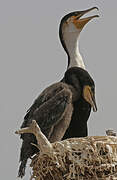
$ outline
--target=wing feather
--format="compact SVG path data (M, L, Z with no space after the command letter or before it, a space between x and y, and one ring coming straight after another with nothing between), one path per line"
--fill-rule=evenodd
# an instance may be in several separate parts
M22 128L29 126L29 125L34 118L39 125L43 133L46 133L46 130L50 129L61 120L64 115L65 109L67 108L68 102L69 104L72 100L72 93L68 85L62 82L61 82L54 84L45 89L38 97L28 111L25 117L24 116L24 121L21 127Z

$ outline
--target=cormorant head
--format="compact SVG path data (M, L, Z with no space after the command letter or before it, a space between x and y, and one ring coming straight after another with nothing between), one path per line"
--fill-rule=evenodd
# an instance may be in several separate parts
M59 34L61 42L63 46L63 47L68 55L68 57L71 50L72 52L72 46L75 46L76 43L79 35L85 25L91 20L96 17L100 17L97 15L91 16L89 17L81 18L82 16L91 11L95 9L99 10L98 9L97 7L94 7L83 11L78 11L72 12L64 16L61 21L59 30Z
M99 15L89 16L90 17L81 18L82 16L95 9L99 10L98 9L97 7L94 7L83 11L75 11L68 14L63 17L60 23L60 33L62 33L64 35L65 32L75 32L79 33L87 23L91 20L96 17L99 17Z
M71 85L75 88L76 88L76 90L79 88L81 88L82 93L82 97L92 106L94 112L98 111L97 110L97 107L95 97L95 84L93 80L87 71L79 67L73 67L69 69L68 69L65 74L65 82Z

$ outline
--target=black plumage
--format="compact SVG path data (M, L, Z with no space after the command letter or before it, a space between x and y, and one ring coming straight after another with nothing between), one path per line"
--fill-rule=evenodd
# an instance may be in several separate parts
M88 134L88 129L87 124L91 111L91 105L87 102L81 97L79 100L74 102L73 105L73 112L70 124L64 135L62 139L64 140L65 139L77 137L86 137Z
M21 127L22 128L29 126L32 121L32 120L36 120L42 131L50 141L51 142L53 142L58 141L62 139L69 125L72 118L72 115L74 111L74 107L78 109L76 110L79 111L78 107L74 106L74 103L76 103L76 106L79 99L82 98L86 103L85 95L83 92L86 86L95 87L94 82L87 71L83 70L82 68L74 67L67 70L64 77L64 82L59 82L52 85L45 89L39 96L35 101L28 111L25 117L24 116L24 121ZM30 143L32 143L37 144L36 139L32 134L26 134L26 133L21 135L22 140L23 140L21 149L20 160L21 162L19 170L19 177L23 177L25 173L25 168L28 157L29 158L33 155L39 150ZM76 126L74 132L80 131L79 134L83 130L79 127L86 123L79 124L78 117L77 117L76 121ZM71 122L71 127L74 126ZM95 92L93 91L93 96Z
M86 137L88 134L87 122L89 118L91 111L91 104L85 100L85 98L81 95L78 100L73 102L73 110L72 117L70 123L70 124L64 135L62 139L65 140L63 139L78 137ZM85 77L87 76L82 76L82 73L79 73L79 77L80 75L81 79L84 79L85 83L86 84L87 84L86 82L90 83L89 82L92 80L90 78L88 79L89 76ZM79 68L81 72L83 72L87 74L86 71L80 68ZM93 83L93 82L89 85L94 88ZM98 110L97 109L96 104L95 105L95 109L94 111ZM93 94L96 92L94 91L96 90L92 89L93 90Z

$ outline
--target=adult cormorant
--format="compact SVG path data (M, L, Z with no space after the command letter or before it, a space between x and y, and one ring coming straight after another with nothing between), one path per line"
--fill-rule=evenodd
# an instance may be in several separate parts
M27 112L26 116L24 117L24 121L21 128L27 127L34 119L38 123L42 131L52 143L53 142L63 139L62 138L77 136L77 137L82 136L86 136L87 126L86 128L88 118L90 114L91 108L92 106L94 111L98 110L97 109L95 101L95 86L93 80L89 74L86 70L81 56L78 50L78 38L81 31L85 24L90 20L97 16L97 15L81 19L81 15L82 16L96 7L83 11L79 11L70 13L63 18L60 25L60 29L59 33L61 42L68 56L68 69L66 72L62 81L52 85L45 89L39 96L31 107ZM30 143L35 143L36 145L36 140L33 134L22 134L21 137L23 139L20 156L20 162L21 162L18 174L19 177L23 177L25 173L25 169L28 157L29 158L39 150L34 146ZM74 130L70 130L71 127Z
M85 69L85 65L79 50L79 39L80 33L85 25L91 20L96 17L100 17L97 15L91 16L89 17L81 18L82 16L95 9L99 10L98 9L97 7L93 7L84 11L80 11L72 12L63 17L60 24L59 33L60 38L62 45L68 56L68 68L76 66ZM71 121L69 127L66 132L63 138L63 139L75 137L84 137L88 135L87 122L88 119L90 115L91 109L91 107L89 103L88 103L81 97L79 100L74 102L73 105L74 108ZM64 78L61 80L64 81Z

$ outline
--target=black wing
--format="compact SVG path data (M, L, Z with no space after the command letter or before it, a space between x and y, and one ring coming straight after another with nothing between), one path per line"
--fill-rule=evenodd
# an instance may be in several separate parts
M31 106L27 112L26 116L25 114L23 125L22 123L21 128L27 127L31 123L32 119L35 119L39 125L42 129L42 131L49 127L59 119L64 111L68 101L69 101L69 98L70 94L68 93L67 92L69 88L69 86L64 83L60 82L58 83L56 83L50 86L43 91L34 102L32 106Z
M66 87L61 87L61 83L58 84L58 88L59 90L55 93L53 95L53 91L52 89L51 97L52 98L50 98L42 104L41 103L40 107L35 110L33 114L33 119L35 119L39 125L43 133L49 138L50 134L51 128L57 124L62 118L63 117L68 104L70 103L71 99L71 95L69 91ZM49 132L46 130L50 130L49 133L48 135L47 133ZM52 88L54 88L53 86ZM55 86L56 88L56 85Z
M59 83L54 84L43 91L40 95L35 101L33 105L31 106L26 115L24 118L24 121L21 127L22 128L29 126L29 124L33 121L31 120L36 120L36 121L40 127L42 132L45 134L48 139L51 135L53 130L57 123L61 122L60 121L64 116L66 112L67 108L72 101L72 94L69 88L69 86L64 83L61 82ZM23 140L21 149L20 158L21 164L20 164L18 176L21 177L23 177L25 173L25 169L27 161L28 157L29 158L37 152L37 149L33 146L30 144L32 143L36 144L37 142L35 136L32 134L27 134L22 134L21 137Z

